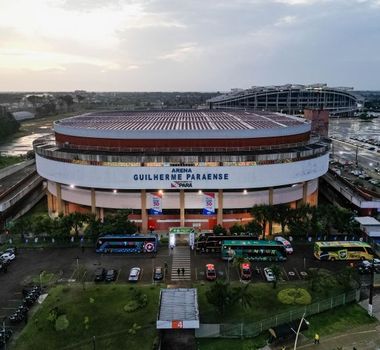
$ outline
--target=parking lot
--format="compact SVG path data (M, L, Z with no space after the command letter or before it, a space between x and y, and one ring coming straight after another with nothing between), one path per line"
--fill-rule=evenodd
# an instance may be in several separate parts
M163 283L172 284L171 277L172 252L166 247L161 247L156 256L146 255L100 255L95 253L93 249L87 249L83 252L78 248L56 249L37 249L21 250L9 267L6 273L0 273L0 318L6 317L19 306L22 300L22 287L31 282L31 277L38 277L44 271L53 274L58 281L65 282L75 281L93 282L96 269L100 267L117 270L117 277L115 283L127 283L131 267L140 267L141 273L138 283L150 284L154 283L153 276L154 267L168 265L168 272L164 277ZM335 271L341 270L349 262L320 262L314 259L312 253L312 245L302 244L295 247L295 253L289 256L287 262L277 263L281 272L281 279L287 281L297 281L306 279L308 267L320 267ZM217 278L225 278L231 281L240 281L239 269L231 263L221 260L218 254L200 254L191 250L191 281L205 281L205 266L210 263L214 264L217 272ZM251 283L265 282L264 269L273 263L267 262L253 262ZM366 274L362 280L369 279Z

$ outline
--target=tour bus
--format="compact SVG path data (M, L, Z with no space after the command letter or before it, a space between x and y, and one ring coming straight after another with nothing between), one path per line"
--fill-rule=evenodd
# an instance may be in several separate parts
M221 253L222 259L227 260L231 260L236 257L240 258L244 258L255 261L285 261L287 258L287 254L284 246L280 243L275 241L267 240L247 240L245 241L227 240L222 242L222 248Z
M316 242L314 246L314 256L319 260L328 260L332 261L339 260L372 260L374 255L372 247L368 244L363 242L355 241L329 241L325 242Z
M156 253L158 248L158 240L157 235L132 235L120 234L118 235L108 235L102 236L97 239L96 248L96 253Z
M257 240L257 237L249 236L246 235L242 236L222 235L218 235L210 234L212 235L201 234L198 238L195 243L195 247L197 251L207 253L217 253L221 252L222 242L228 240L240 241L245 240L245 241L252 240Z

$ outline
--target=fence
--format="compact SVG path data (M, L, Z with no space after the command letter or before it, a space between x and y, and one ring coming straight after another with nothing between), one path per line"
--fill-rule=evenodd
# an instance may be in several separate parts
M304 313L307 317L354 301L358 301L360 292L359 290L354 290L347 293L336 296L302 307L290 311L285 313L278 314L266 319L257 322L251 323L225 324L201 324L199 329L196 330L196 337L201 338L247 338L254 337L266 330L270 328L293 321L301 319Z

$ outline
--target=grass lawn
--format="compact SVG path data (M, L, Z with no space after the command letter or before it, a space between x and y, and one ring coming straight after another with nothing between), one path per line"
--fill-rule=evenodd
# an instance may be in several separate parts
M123 309L126 304L133 299L133 292L138 288L128 285L119 285L115 284L105 285L91 285L84 290L82 285L58 286L51 289L48 297L29 321L16 341L13 348L17 350L30 349L93 349L93 336L95 336L96 349L128 349L151 350L156 334L155 328L159 297L159 288L148 286L139 286L138 290L147 295L147 306L132 312L127 312ZM69 324L67 328L57 331L53 322L48 319L49 315L54 308L58 309L60 314L65 315ZM130 331L135 323L139 327L134 331Z
M4 156L0 155L0 169L5 168L12 165L19 163L25 160L23 157L17 156Z
M261 348L265 346L270 333L264 334L259 336L251 339L207 339L205 338L201 339L197 339L198 347L201 350L255 350Z
M238 304L233 305L227 310L222 318L216 310L215 307L207 302L206 291L210 288L211 284L199 284L195 286L198 288L198 300L200 308L200 314L201 322L206 323L219 323L223 322L227 323L256 322L259 320L267 318L273 315L288 311L297 307L296 305L287 305L280 302L277 298L278 292L286 288L304 288L309 290L307 281L300 281L298 282L282 282L277 284L276 290L271 283L258 283L250 284L249 290L253 297L252 301L253 303L252 307L248 309L244 309ZM343 292L339 287L330 289L331 295L336 295ZM326 295L322 297L312 292L312 302L328 297ZM231 283L232 287L238 287L242 284L238 282Z
M376 323L376 319L369 316L366 310L365 310L356 303L352 303L345 306L338 307L329 311L306 318L310 323L309 329L303 333L306 337L313 338L315 333L319 333L323 337L332 334L342 332L346 332L351 329L361 325Z

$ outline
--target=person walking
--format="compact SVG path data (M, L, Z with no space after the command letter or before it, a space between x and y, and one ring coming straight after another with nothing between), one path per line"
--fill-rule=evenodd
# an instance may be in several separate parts
M181 269L182 273L182 276L184 276L185 270L185 268L183 268Z
M179 267L177 270L177 275L180 276L180 273L181 271Z
M314 342L314 344L319 344L320 342L320 337L318 333L315 333Z

